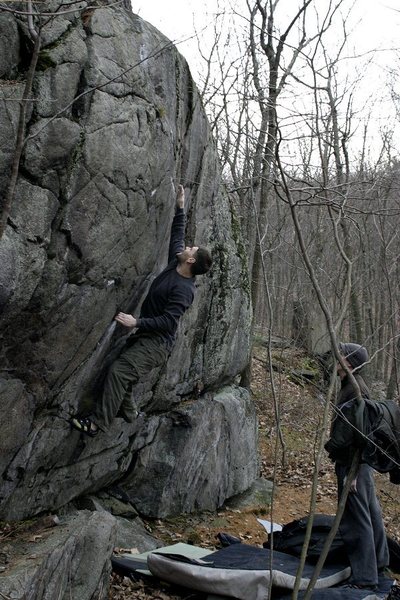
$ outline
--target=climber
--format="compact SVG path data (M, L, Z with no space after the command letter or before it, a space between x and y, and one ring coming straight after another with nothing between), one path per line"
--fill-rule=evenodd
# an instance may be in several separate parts
M206 273L211 268L212 260L209 251L205 248L194 246L185 248L183 239L185 228L185 195L183 186L179 184L176 202L176 210L171 229L168 265L154 280L142 305L139 318L119 311L114 320L127 328L137 330L129 336L123 349L108 371L102 395L95 404L92 414L87 417L78 415L71 419L72 426L79 431L92 437L96 436L100 430L106 431L115 417L121 417L127 422L132 423L138 415L132 397L132 386L154 368L162 365L166 360L175 340L179 319L193 302L195 290L195 276Z

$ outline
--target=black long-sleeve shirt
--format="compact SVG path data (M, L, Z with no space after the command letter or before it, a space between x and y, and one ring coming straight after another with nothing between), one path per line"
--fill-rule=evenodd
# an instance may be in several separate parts
M165 341L169 350L173 345L176 335L179 319L192 303L194 298L195 278L184 277L178 273L176 269L178 262L176 255L184 249L185 214L183 209L178 208L172 222L168 261L168 265L154 280L142 305L140 316L137 322L138 332L154 332Z

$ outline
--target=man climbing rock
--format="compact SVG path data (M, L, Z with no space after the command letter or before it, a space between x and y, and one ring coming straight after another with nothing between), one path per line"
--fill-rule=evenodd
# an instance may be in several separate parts
M349 587L360 589L376 589L379 574L389 563L389 555L380 506L376 495L372 468L361 459L357 475L352 482L339 528L348 556L352 572ZM358 410L356 402L357 394L349 376L340 363L337 364L337 372L341 380L341 388L337 405L337 412L332 423L331 436L325 446L331 459L335 461L335 469L338 485L338 495L340 499L356 448L362 446L362 441L349 423L351 414ZM369 398L368 387L359 372L368 360L368 352L363 346L351 343L339 344L339 349L345 363L358 384L362 398Z
M114 418L118 416L129 422L133 422L138 414L132 398L132 386L152 369L163 364L166 360L175 340L179 319L193 302L195 290L195 276L206 273L211 267L212 260L208 250L198 246L184 247L185 217L185 197L183 185L179 185L176 202L176 211L172 224L167 267L155 278L142 305L139 319L119 311L114 320L128 328L137 328L136 332L130 335L121 353L111 366L108 372L102 395L95 404L92 415L88 417L76 416L71 421L73 428L92 437L96 436L100 430L107 430Z

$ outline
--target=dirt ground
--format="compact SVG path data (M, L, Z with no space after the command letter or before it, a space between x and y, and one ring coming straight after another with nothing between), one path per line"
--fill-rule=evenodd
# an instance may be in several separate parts
M268 536L256 518L260 518L284 524L309 514L311 487L317 433L320 427L323 409L323 397L319 392L320 384L318 367L303 352L296 350L275 350L273 354L274 375L272 384L267 367L267 349L261 345L256 345L253 358L252 393L257 407L259 422L260 475L271 480L275 479L275 489L272 507L253 506L240 510L221 509L217 512L186 515L171 519L148 521L146 525L151 533L164 541L166 545L180 541L212 549L218 547L217 533L224 532L241 538L244 543L262 545ZM134 598L140 600L200 600L206 596L155 583L134 582L113 575L109 600L125 600ZM377 492L381 501L387 532L400 542L400 516L397 486L389 483L388 476L376 475ZM334 514L336 509L336 484L332 465L325 453L319 471L316 512ZM280 413L281 437L285 447L284 459L282 453L282 445L278 444L272 388L275 388L276 406ZM304 373L308 379L300 378L298 373Z

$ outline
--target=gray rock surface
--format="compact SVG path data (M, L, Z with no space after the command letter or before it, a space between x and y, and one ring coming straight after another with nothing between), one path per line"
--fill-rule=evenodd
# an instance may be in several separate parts
M273 483L270 481L263 478L259 478L245 491L228 499L225 504L227 510L247 508L261 509L265 511L266 507L270 506L273 488Z
M248 361L250 306L246 261L235 217L223 188L215 148L196 87L184 59L161 33L120 5L64 15L51 20L45 28L27 123L28 140L24 148L14 204L7 229L0 242L0 421L6 424L7 439L1 438L0 519L21 519L63 506L80 495L91 494L122 479L141 512L156 515L213 507L250 485L256 474L256 416L246 393L235 384ZM84 439L68 425L71 415L95 402L110 355L114 357L124 331L112 321L118 308L137 315L150 282L166 264L169 230L174 211L176 185L183 182L187 193L187 241L209 246L215 258L212 274L198 278L196 301L180 323L178 340L164 369L154 371L133 391L144 416L131 426L118 418L107 434ZM27 29L7 17L13 31L0 80L5 119L0 120L0 188L4 191L9 176L24 72L18 70L27 60ZM152 482L163 464L166 476ZM6 79L17 69L18 83Z
M139 518L132 521L125 518L113 516L99 505L99 511L83 510L68 511L59 518L59 525L50 528L39 525L45 518L25 527L25 531L16 538L11 537L0 545L0 596L17 600L52 600L59 599L88 600L94 598L99 600L107 598L108 581L111 570L111 557L115 548L140 552L152 550L160 546L160 542L148 533Z
M255 410L246 390L242 390L239 397L237 389L228 387L208 398L192 402L171 411L161 418L152 443L139 450L133 471L124 478L122 485L139 512L155 517L191 512L200 508L211 510L221 506L225 499L249 488L257 475L257 436Z
M3 597L15 600L49 600L74 598L84 600L92 598L107 599L108 582L111 569L111 555L114 547L116 531L116 519L107 513L80 511L72 515L62 518L59 526L22 537L16 543L10 542L7 546L8 556L4 571L0 573L0 591Z
M0 78L6 78L13 79L17 72L17 68L19 60L19 49L17 44L15 44L15 39L18 38L18 30L17 23L11 14L3 13L0 14Z
M17 132L19 101L22 97L24 88L24 84L14 80L0 79L0 143L0 192L3 197L8 185L12 159L15 146L15 138ZM4 293L3 287L5 282L0 270L1 281L0 279L0 309L3 305L3 301L2 297ZM31 113L31 107L28 107L28 119Z
M80 498L77 502L79 508L94 511L111 514L114 516L116 524L115 547L119 549L124 549L129 551L135 549L139 552L145 552L162 546L163 543L148 533L145 526L130 502L125 497L125 501L120 500L113 495L106 491L102 491L95 496L88 496Z
M25 393L24 387L21 381L17 379L0 379L0 392L2 416L2 434L0 437L0 472L4 473L7 466L17 450L24 444L27 436L30 432L33 418L32 415L32 397Z
M115 545L117 549L133 550L137 550L140 552L146 552L163 546L164 544L149 534L140 519L136 519L133 523L131 520L121 517L115 517L116 521L116 530Z

